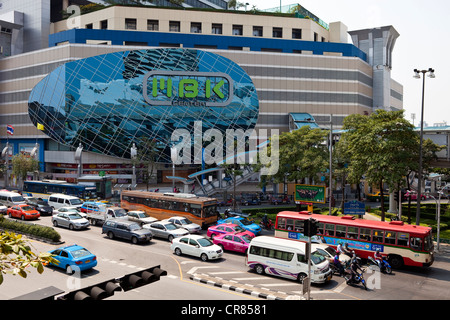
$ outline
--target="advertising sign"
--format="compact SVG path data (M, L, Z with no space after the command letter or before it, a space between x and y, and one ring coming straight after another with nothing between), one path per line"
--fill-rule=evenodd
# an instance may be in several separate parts
M365 213L365 204L366 203L354 200L352 201L351 201L344 203L344 214L355 215L364 215Z
M324 186L306 185L296 184L295 187L295 193L294 198L295 202L321 203L325 203L326 202L325 193L326 187Z

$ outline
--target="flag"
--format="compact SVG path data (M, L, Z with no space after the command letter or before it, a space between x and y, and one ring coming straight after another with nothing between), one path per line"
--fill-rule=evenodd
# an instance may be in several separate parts
M43 131L44 131L44 125L39 123L37 123L37 129Z
M13 135L14 134L14 130L13 126L9 125L7 125L7 132L9 135Z

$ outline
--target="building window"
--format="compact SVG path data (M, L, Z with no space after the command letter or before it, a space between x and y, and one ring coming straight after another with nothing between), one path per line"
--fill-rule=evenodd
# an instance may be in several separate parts
M253 36L262 37L263 35L263 27L261 26L253 26Z
M292 29L292 38L295 39L302 39L302 30L300 29Z
M130 30L136 30L137 28L137 20L135 19L127 19L129 18L125 19L125 29Z
M86 24L85 27L87 29L93 29L93 25L91 22L90 24Z
M318 40L318 34L316 33L314 33L314 41L317 42Z
M233 25L232 28L232 35L243 35L243 25Z
M169 24L169 31L174 32L180 32L180 21L170 21Z
M202 33L202 24L199 22L191 22L191 33Z
M282 29L283 28L275 27L273 29L273 37L276 38L282 38Z
M100 29L103 29L104 30L108 28L108 20L102 20L100 23Z
M220 34L224 33L222 31L222 24L212 24L212 34Z
M157 20L147 20L147 30L152 31L159 31L159 21Z

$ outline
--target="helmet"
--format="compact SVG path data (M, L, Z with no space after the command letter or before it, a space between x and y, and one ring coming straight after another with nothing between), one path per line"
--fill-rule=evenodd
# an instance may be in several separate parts
M380 251L380 249L377 249L376 252L379 253Z

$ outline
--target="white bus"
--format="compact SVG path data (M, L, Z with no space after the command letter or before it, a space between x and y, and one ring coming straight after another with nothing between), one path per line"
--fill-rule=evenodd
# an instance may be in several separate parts
M0 190L0 204L5 205L3 206L10 207L19 204L25 204L26 202L22 195L18 193L9 191L7 190Z
M268 274L295 280L302 282L308 273L308 263L306 255L306 243L266 236L259 236L252 239L247 254L246 261L246 265L260 274ZM331 280L332 272L329 266L329 261L312 249L311 258L311 283L324 283Z

